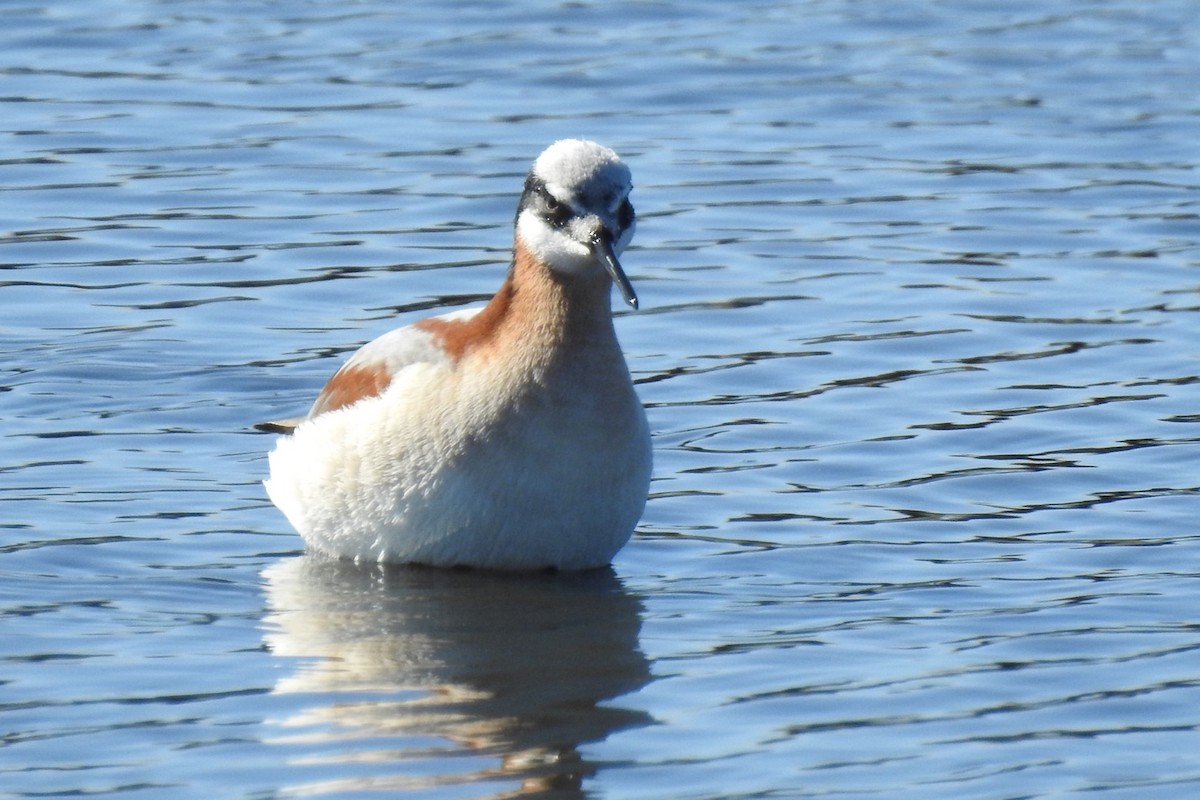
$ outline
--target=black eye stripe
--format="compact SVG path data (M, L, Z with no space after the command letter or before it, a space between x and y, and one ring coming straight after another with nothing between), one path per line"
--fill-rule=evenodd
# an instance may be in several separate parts
M574 211L569 205L560 201L552 195L544 183L538 181L533 188L534 192L541 201L541 216L554 227L563 227L574 215Z
M569 205L560 202L552 196L547 193L545 197L545 211L544 218L555 227L561 227L567 223L574 215L574 211Z
M527 210L534 212L554 228L562 228L578 215L572 204L561 201L551 193L544 181L531 174L527 178L522 199L518 211ZM634 209L629 199L624 197L616 210L616 222L619 229L624 230L631 226L635 216ZM609 205L615 198L610 195L604 198L593 198L596 204Z
M528 210L533 212L554 227L563 227L574 214L570 206L561 202L551 194L543 181L531 174L526 179L523 195L518 207L518 217L521 211Z
M634 209L630 201L626 198L618 209L617 216L618 225L623 229L628 228L633 222L635 215Z

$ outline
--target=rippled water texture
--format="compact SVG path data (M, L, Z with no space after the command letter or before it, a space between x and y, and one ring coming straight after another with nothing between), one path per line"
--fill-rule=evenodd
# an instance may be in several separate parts
M283 798L287 797L824 798L1180 798L1200 795L1200 621L1196 617L1200 440L1200 220L1197 137L1200 36L1191 2L812 3L439 3L102 0L88 3L0 4L0 772L2 797ZM657 476L641 528L610 570L585 576L508 576L344 565L309 557L260 487L271 438L249 430L255 420L300 412L347 352L393 326L488 297L505 272L514 206L528 164L550 140L583 134L617 148L634 170L640 232L624 259L644 306L616 321L653 428Z

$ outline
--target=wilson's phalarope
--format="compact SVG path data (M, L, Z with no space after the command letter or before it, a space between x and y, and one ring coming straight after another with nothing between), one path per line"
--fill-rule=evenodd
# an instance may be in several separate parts
M604 566L627 541L644 508L650 479L651 449L646 418L615 335L609 301L613 283L634 309L638 300L617 259L635 231L629 170L613 151L589 141L563 140L543 151L528 175L516 214L513 258L506 279L486 307L445 313L387 333L361 347L329 380L304 419L258 426L286 433L269 455L268 495L312 548L347 559L504 569L581 569Z

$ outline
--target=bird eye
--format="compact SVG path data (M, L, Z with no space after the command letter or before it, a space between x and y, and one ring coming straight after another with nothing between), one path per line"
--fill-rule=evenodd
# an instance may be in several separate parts
M566 224L572 216L573 212L570 206L561 202L547 191L544 195L545 220L555 227L560 227Z

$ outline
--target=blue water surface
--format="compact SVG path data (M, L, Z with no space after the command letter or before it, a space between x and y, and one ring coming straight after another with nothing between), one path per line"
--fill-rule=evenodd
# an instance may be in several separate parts
M1200 164L1196 141L1200 31L1185 0L1042 2L474 2L99 0L90 3L0 4L0 695L0 797L709 799L740 798L1168 799L1200 795L1200 623L1195 612L1200 558ZM590 137L617 149L633 169L639 233L623 260L643 301L640 313L615 306L616 325L654 430L655 483L639 532L609 570L583 575L513 576L341 564L309 555L261 489L271 441L250 424L301 411L348 352L394 326L486 299L504 276L522 176L546 144L569 135Z

